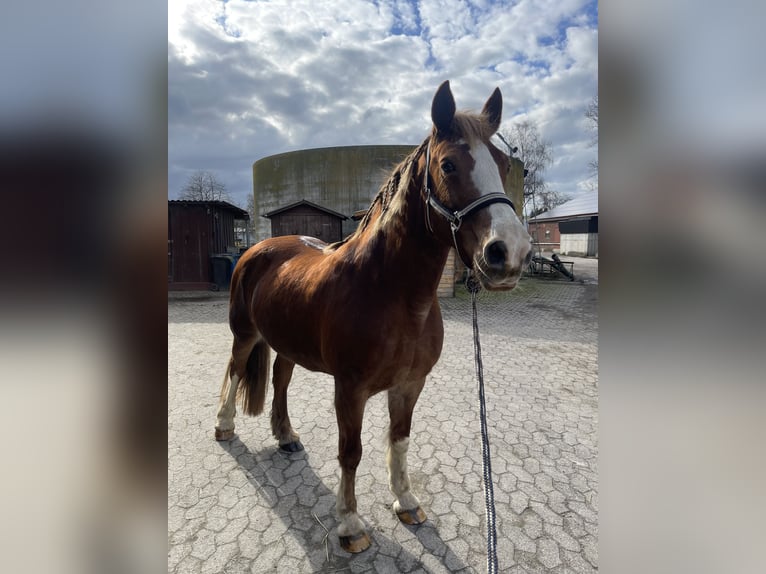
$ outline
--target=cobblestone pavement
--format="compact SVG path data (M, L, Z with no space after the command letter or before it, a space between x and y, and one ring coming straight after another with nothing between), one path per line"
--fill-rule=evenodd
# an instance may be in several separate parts
M296 368L288 394L291 419L307 450L284 455L270 434L268 416L236 418L238 437L228 444L212 439L218 396L231 343L225 299L189 296L170 301L168 331L169 358L168 479L168 571L180 573L301 572L483 572L486 568L486 531L481 473L481 453L469 299L460 287L457 298L441 300L446 331L444 350L416 406L409 456L411 481L430 520L419 527L403 526L392 512L385 463L385 439L388 421L385 394L371 398L366 408L363 431L364 454L357 475L357 504L374 542L369 551L351 556L339 549L334 495L339 481L332 377ZM498 559L501 572L592 572L597 570L598 507L597 454L597 284L525 278L511 294L480 293L479 308L498 530Z

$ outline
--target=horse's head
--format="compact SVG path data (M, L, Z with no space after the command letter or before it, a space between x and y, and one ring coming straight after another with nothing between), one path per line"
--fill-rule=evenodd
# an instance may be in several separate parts
M502 98L499 88L494 90L480 114L457 113L448 80L439 87L432 102L432 120L434 125L425 158L428 167L424 189L428 225L437 236L457 248L458 254L467 266L475 270L479 279L489 289L513 289L531 255L531 240L504 191L504 185L510 166L509 158L489 140L501 124Z

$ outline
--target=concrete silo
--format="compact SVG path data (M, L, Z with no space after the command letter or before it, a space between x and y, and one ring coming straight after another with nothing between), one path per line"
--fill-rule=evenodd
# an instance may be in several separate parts
M349 218L342 223L342 232L345 237L355 229L356 223L349 217L355 212L367 208L380 187L385 182L393 167L405 158L416 146L412 145L375 145L371 146L351 146L308 149L274 155L256 161L253 165L253 186L256 217L255 225L256 237L258 241L271 236L271 223L262 216L291 204L304 200L345 215Z

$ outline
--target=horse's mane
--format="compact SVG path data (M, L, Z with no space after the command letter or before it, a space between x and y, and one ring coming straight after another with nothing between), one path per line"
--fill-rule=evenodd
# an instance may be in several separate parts
M328 245L325 250L336 250L353 238L363 233L373 219L376 206L380 205L380 218L388 211L394 197L401 193L405 193L406 189L410 184L414 175L413 167L425 149L430 138L429 137L396 166L386 182L381 186L355 231L343 240Z
M388 179L381 187L377 193L355 231L343 240L328 245L325 249L331 251L339 248L353 238L363 233L373 219L376 206L380 204L380 212L378 217L383 217L391 205L394 198L401 194L405 193L414 176L414 166L430 142L437 135L435 127L431 134L401 162L397 165ZM487 140L493 135L493 131L487 120L483 115L466 112L457 112L453 118L452 132L457 137L462 137L469 143L478 140Z

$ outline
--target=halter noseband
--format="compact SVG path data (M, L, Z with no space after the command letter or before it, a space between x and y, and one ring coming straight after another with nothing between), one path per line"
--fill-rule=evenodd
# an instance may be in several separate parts
M489 205L496 203L506 203L515 211L515 206L505 193L495 192L483 195L461 210L452 211L435 197L431 192L429 184L430 150L431 140L430 138L426 151L426 158L424 180L426 226L430 232L434 234L430 216L430 208L432 208L449 222L452 233L454 246L459 257L469 270L473 266L463 257L457 241L456 233L460 228L464 218Z

